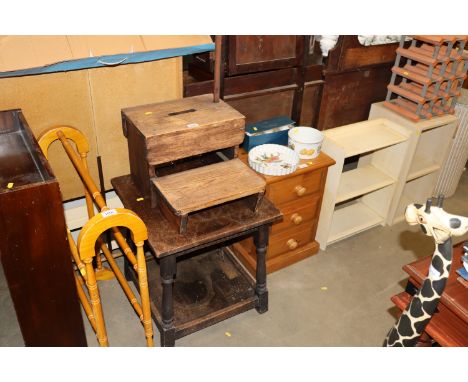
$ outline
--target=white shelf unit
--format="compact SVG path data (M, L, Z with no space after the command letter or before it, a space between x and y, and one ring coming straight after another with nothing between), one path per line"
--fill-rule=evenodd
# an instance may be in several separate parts
M325 131L322 150L335 160L336 164L329 168L324 193L316 237L323 251L328 245L378 225L384 225L386 221L388 212L394 197L397 182L406 159L410 132L405 128L382 118L343 126ZM359 156L356 168L343 172L345 158Z
M396 184L397 191L388 214L387 223L391 225L403 221L405 208L408 204L417 202L423 204L433 193L441 169L448 155L457 126L458 119L452 115L447 115L426 120L415 123L384 107L382 103L376 103L371 106L369 119L384 118L404 127L410 131L408 162L404 164L401 177Z
M428 195L431 193L427 191L432 189L434 185L437 180L437 174L434 172L430 173L430 174L423 176L410 180L404 184L404 187L401 195L398 199L398 204L397 211L400 213L396 216L397 222L404 220L404 212L407 206L410 204L418 202L423 205L427 199Z

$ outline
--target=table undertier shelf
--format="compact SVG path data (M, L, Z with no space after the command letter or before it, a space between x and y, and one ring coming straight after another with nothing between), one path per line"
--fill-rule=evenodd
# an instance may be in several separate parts
M240 313L254 308L258 301L258 297L255 293L255 282L248 274L227 248L221 248L193 256L184 257L178 260L177 273L173 289L173 299L175 338L178 339ZM160 331L162 326L161 305L163 291L161 283L159 265L155 260L151 258L148 262L148 280L150 295L151 314ZM138 288L135 272L127 267L126 273Z

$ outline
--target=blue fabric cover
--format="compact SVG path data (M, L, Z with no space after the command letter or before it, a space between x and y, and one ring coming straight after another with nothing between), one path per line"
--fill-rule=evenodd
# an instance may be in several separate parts
M60 62L45 66L14 71L4 72L0 72L0 78L12 77L39 74L51 73L93 68L113 66L135 63L139 63L193 54L214 50L215 43L169 49L141 52L120 54L96 57L85 58L76 60L66 61Z

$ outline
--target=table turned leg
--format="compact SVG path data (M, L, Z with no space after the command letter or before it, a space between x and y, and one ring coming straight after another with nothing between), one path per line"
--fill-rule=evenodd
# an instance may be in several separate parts
M258 302L256 306L257 313L265 313L268 309L268 291L266 285L266 253L268 244L269 232L269 225L265 225L260 227L254 234L254 241L256 248L256 293L258 297Z
M161 346L175 346L175 330L174 323L173 300L173 288L174 278L176 274L176 256L165 256L160 261L160 272L162 287L162 292L161 315L162 320L161 341Z

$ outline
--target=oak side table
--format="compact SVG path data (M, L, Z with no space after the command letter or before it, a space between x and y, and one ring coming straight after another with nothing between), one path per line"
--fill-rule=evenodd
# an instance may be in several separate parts
M152 208L148 197L143 197L131 177L127 175L112 179L112 185L125 207L135 212L146 224L148 231L148 248L152 255L147 258L147 267L152 316L161 334L161 346L175 346L175 340L240 313L255 308L260 314L268 311L268 291L266 285L266 273L265 254L268 246L269 228L271 224L281 219L281 213L267 198L263 198L254 215L248 203L243 199L218 207L208 209L194 215L184 234L180 234L178 229L167 221L158 208ZM239 240L252 235L256 249L257 268L254 278L245 270L233 255L229 246ZM126 264L125 273L128 280L136 281L134 270Z

